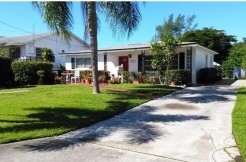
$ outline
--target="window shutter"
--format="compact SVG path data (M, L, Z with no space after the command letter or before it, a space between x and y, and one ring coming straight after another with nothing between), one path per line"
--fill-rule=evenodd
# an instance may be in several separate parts
M71 58L72 69L75 69L75 59L73 58Z
M138 55L138 72L142 72L142 55Z

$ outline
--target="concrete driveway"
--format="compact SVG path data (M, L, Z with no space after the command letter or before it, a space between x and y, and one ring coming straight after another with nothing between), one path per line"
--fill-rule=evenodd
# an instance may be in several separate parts
M240 155L235 143L232 133L231 120L231 115L236 97L237 88L229 87L216 86L212 87L194 87L188 88L149 102L128 111L112 118L95 124L89 127L65 134L60 136L0 145L0 161L16 161L27 162L40 161L65 162L69 161L104 162L175 162L180 161L203 162L221 162L232 161L240 159Z

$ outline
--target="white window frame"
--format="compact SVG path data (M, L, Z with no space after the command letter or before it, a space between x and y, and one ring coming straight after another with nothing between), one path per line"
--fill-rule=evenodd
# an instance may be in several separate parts
M92 63L91 57L81 57L79 58L75 58L75 67L76 69L85 68L90 68L91 66L91 61ZM78 61L76 60L81 59L83 60L82 63L83 61L82 66L81 64L79 68L77 64ZM90 59L90 64L86 65L85 64L85 59Z

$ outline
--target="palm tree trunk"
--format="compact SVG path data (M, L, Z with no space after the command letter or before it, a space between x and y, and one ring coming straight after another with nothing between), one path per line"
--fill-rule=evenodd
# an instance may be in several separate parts
M98 53L97 36L97 20L96 7L96 3L94 2L87 2L88 4L88 23L90 39L90 45L92 57L92 70L93 88L93 94L98 94L100 93L98 77Z

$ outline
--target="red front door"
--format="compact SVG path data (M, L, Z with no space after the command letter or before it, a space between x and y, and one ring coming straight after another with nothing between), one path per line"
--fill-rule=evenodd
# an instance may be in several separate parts
M128 56L119 56L119 65L120 67L122 63L123 65L123 69L124 71L128 71Z

